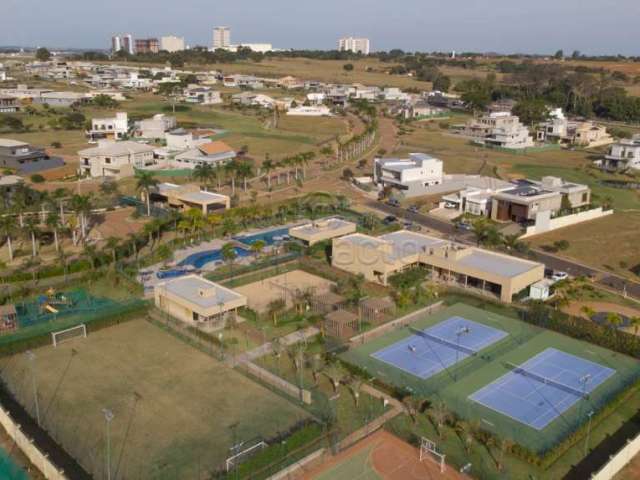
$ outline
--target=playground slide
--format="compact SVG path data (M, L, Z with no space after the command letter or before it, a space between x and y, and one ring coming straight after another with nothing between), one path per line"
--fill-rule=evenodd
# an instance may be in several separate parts
M53 307L50 305L45 305L45 307L49 312L54 313L58 313L58 310Z

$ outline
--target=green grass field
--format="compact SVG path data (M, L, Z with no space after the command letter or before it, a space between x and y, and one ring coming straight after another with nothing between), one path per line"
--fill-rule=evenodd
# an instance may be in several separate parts
M286 430L309 416L304 410L182 342L159 328L140 319L91 333L86 339L78 338L58 346L35 349L40 410L44 426L95 478L104 478L105 424L102 409L109 408L115 416L111 424L112 470L116 474L111 478L197 479L206 478L206 473L218 468L228 455L229 448L234 441L246 441L258 436L268 438ZM21 402L33 413L32 379L27 358L24 353L0 360L1 376Z
M499 436L509 438L533 452L542 453L550 449L585 421L585 411L597 410L640 376L640 364L634 359L524 323L516 319L463 304L457 304L418 321L414 326L423 328L434 325L456 315L506 331L510 336L484 350L478 357L470 357L428 379L423 380L373 358L371 354L412 334L406 329L394 331L341 355L342 360L366 369L369 374L386 383L404 388L417 395L440 399L459 416L469 421L480 421ZM468 399L470 395L508 372L502 362L521 363L550 347L555 348L617 370L616 374L594 391L589 398L577 403L540 432L533 429Z

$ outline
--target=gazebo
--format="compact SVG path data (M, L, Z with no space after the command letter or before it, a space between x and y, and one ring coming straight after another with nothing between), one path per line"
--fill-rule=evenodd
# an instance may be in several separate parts
M346 302L346 299L340 295L329 291L321 294L315 295L311 301L311 306L314 312L322 314L326 314L335 310L339 310L343 308Z
M17 312L14 304L8 304L6 305L0 305L0 332L14 331L17 327Z
M350 335L358 330L359 318L357 314L344 310L336 310L326 314L324 323L325 327L325 332L333 336L342 338L342 337Z
M370 298L366 298L360 301L359 308L360 315L363 321L374 323L380 322L395 314L396 308L394 301L388 297L372 297Z

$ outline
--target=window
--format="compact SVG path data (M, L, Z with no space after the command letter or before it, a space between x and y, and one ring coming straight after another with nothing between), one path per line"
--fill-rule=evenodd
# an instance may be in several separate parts
M111 158L109 157L105 157L104 161L105 161L106 164L111 164Z

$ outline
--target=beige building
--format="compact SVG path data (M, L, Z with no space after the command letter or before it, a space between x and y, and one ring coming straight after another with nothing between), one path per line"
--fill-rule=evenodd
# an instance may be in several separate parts
M416 266L426 267L429 271L432 279L479 291L495 296L504 302L511 302L514 295L526 289L531 285L544 278L544 264L534 262L417 233L406 231L397 231L377 238L361 234L353 234L333 240L333 250L332 265L355 274L362 274L368 280L386 285L391 275Z
M169 183L160 183L151 192L151 203L163 203L180 210L187 210L193 208L201 209L205 215L218 210L227 210L230 206L230 198L225 195L200 190L200 186L193 184L180 185Z
M155 304L157 308L175 318L193 326L207 330L218 330L224 328L228 320L235 319L238 309L247 305L246 297L232 290L228 289L197 275L189 275L158 284L155 288Z
M140 169L154 165L154 150L151 146L131 141L126 141L116 142L108 140L100 140L97 147L81 150L78 152L79 160L79 170L81 175L87 175L93 177L114 177L118 179L133 176L136 168Z
M310 246L322 241L331 239L357 232L356 231L356 224L339 218L326 218L307 224L290 228L289 235L294 238L301 240Z

